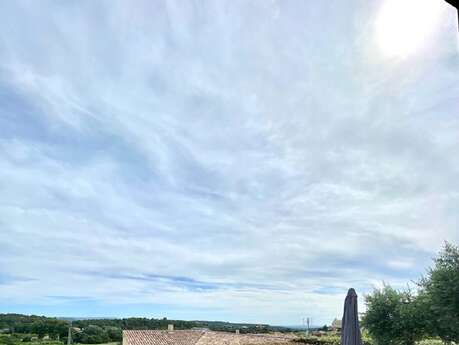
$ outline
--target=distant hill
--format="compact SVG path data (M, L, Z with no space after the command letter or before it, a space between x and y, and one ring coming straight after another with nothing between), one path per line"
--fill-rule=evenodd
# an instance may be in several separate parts
M180 320L172 320L165 318L159 319L137 318L131 317L133 318L93 319L76 320L72 323L78 327L84 328L91 324L103 327L106 326L114 326L123 329L167 329L168 324L174 324L175 329L207 328L216 331L226 331L233 332L237 329L239 329L241 333L266 333L275 331L282 332L293 331L289 327L273 326L265 324L236 323L220 321L212 321L194 320L190 321Z

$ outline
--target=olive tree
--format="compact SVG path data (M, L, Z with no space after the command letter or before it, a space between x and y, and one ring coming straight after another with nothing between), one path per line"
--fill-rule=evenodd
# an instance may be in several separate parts
M362 326L366 328L371 336L378 345L414 345L416 341L421 340L425 334L424 313L420 312L422 310L418 304L417 300L410 291L398 291L394 289L389 285L385 285L382 289L376 289L370 294L365 297L367 309L362 321Z
M420 296L428 314L428 323L429 333L434 336L438 336L446 342L459 342L459 248L449 243L445 243L444 248L437 258L434 259L434 266L428 270L427 276L422 279L420 285L421 289Z

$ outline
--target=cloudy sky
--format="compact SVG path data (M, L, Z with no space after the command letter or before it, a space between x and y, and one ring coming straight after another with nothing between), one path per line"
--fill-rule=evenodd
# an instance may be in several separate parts
M353 286L361 296L384 281L400 288L421 275L445 240L459 242L459 57L456 10L440 0L426 0L417 13L391 0L381 1L102 1L0 1L0 311L66 316L138 316L296 324L309 315L315 324L329 323L342 313L342 301L348 288Z

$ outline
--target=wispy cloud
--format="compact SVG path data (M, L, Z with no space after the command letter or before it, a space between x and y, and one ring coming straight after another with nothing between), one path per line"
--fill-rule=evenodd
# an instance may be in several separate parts
M271 1L121 2L38 3L17 1L0 3L0 286L0 306L7 311L36 312L40 310L58 315L140 315L195 319L219 319L294 324L309 314L318 323L328 322L340 314L345 290L352 285L362 294L383 280L399 286L418 277L444 240L458 241L459 210L459 123L457 112L459 64L455 11L444 10L442 26L430 40L430 51L404 60L379 58L375 50L373 23L379 2L316 3Z

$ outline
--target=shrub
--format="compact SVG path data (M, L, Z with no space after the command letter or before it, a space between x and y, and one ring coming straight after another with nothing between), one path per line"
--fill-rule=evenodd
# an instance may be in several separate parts
M387 285L380 289L375 289L373 293L366 296L367 311L362 321L362 325L366 328L371 336L378 345L414 345L416 341L421 340L426 334L425 327L425 323L423 310L414 297L410 292L400 292Z
M440 339L425 339L416 343L418 344L416 345L444 345L443 341Z
M0 338L0 344L3 345L15 345L20 341L17 337L8 335L1 335Z
M422 290L420 296L423 300L429 315L428 325L431 336L438 336L446 342L454 341L459 344L459 247L446 243L441 253L434 261L434 267L429 270L427 276L421 280L421 286Z
M300 339L294 340L297 342L310 345L340 345L341 340L339 335L325 335L320 337L314 336L310 336L304 337ZM373 345L370 338L368 337L363 337L362 339L363 345Z

